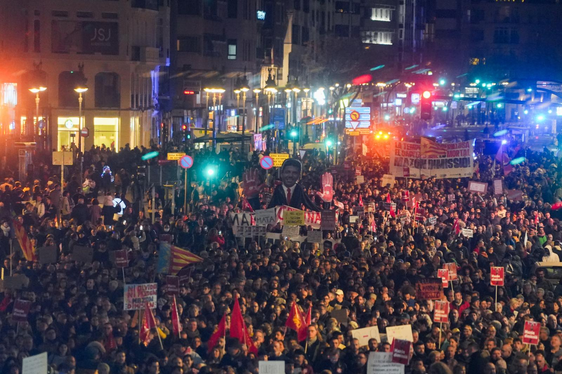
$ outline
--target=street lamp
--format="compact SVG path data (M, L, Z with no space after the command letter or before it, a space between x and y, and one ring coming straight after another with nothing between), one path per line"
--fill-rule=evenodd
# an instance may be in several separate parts
M80 158L80 176L79 181L82 186L83 170L83 166L82 143L82 138L81 134L82 126L82 113L83 97L83 93L88 92L88 88L85 86L79 86L74 89L79 95L78 101L79 103L79 120L78 143L78 154Z
M220 107L222 103L222 96L225 91L221 84L214 83L207 87L203 89L207 94L207 103L210 94L212 94L214 115L213 122L214 120L213 127L213 148L217 147L216 146L217 125L219 125L216 118L219 111L216 105L217 98L218 96L219 106ZM208 121L206 127L206 132L207 134Z
M268 79L267 79L265 87L264 86L264 91L268 98L268 125L270 121L271 109L271 105L272 99L278 91L275 81L272 75L272 68L269 68L268 75ZM271 139L271 136L267 138ZM272 148L269 145L268 148Z
M246 104L247 92L251 90L250 89L248 81L244 72L244 77L245 78L241 79L239 88L242 93L243 114L242 121L242 153L244 154L245 137L246 117Z
M301 91L301 89L298 84L298 78L296 78L294 83L292 87L292 92L294 93L293 112L294 115L293 118L294 125L298 127L298 133L300 134L302 133L298 119L297 114L298 99L298 95ZM302 137L298 138L300 145Z
M258 128L259 110L259 94L261 93L261 89L259 88L255 88L253 91L254 95L256 99L256 108L255 119L256 117L255 126L255 134L259 133L258 132Z
M39 125L39 111L40 97L40 93L45 91L48 88L41 86L36 86L38 87L33 87L29 89L29 91L35 94L36 114L36 120L37 128ZM39 128L36 133L39 134Z

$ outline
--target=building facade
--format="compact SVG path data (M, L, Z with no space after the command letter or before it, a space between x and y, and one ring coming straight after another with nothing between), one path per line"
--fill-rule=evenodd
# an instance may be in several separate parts
M37 0L10 1L0 0L0 57L2 98L0 112L1 132L18 140L48 139L45 144L55 150L78 143L79 127L86 128L89 134L82 143L84 149L104 145L118 150L127 144L133 147L143 145L148 146L160 121L159 83L161 74L169 59L169 0L99 0L95 1ZM83 101L80 109L79 94L74 90L79 85L89 88L82 95ZM46 89L35 95L28 90L40 86ZM81 111L83 120L78 119Z

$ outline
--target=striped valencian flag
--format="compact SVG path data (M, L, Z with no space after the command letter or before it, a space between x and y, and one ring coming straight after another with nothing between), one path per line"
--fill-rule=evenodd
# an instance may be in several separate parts
M35 261L37 260L35 251L31 242L22 224L14 218L13 222L14 232L26 260L29 261Z
M171 246L170 257L169 270L169 274L176 275L181 269L190 264L201 262L204 260L200 257L184 249L173 246Z
M447 154L445 147L428 138L422 137L421 140L421 158L434 158L445 157Z

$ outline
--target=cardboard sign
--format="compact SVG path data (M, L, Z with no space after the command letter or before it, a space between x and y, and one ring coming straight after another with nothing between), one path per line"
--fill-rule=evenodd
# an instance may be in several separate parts
M356 223L358 221L359 217L360 216L355 215L351 215L353 216L349 216L349 221L352 225L352 223Z
M437 272L438 278L442 278L442 282L443 288L448 288L449 282L450 281L449 270L447 269L438 269L438 274Z
M285 362L283 361L259 361L258 366L259 364L258 369L260 374L285 374Z
M444 264L444 269L447 269L449 272L449 279L450 281L454 281L458 279L457 268L457 267L456 263L448 263Z
M269 208L271 209L258 210L254 212L254 216L255 222L257 226L266 226L270 224L275 224L276 222L276 217L275 208Z
M393 352L370 352L369 355L367 365L367 374L404 374L405 370L405 365L394 363L392 361Z
M429 217L427 221L428 221L428 224L433 226L435 225L437 221L437 217Z
M490 273L490 284L493 286L497 286L504 287L505 271L504 267L499 267L491 266Z
M298 226L284 226L283 229L282 236L287 238L291 240L299 236L300 227Z
M416 285L416 298L419 299L436 300L441 299L443 295L443 291L442 280L435 278L431 278L429 279L420 279Z
M39 263L42 265L56 263L57 261L57 255L58 251L56 246L50 246L48 247L43 247L38 249L38 251Z
M28 318L28 316L32 302L27 300L17 299L14 304L13 310L12 313L12 320L18 322L26 322Z
M361 184L365 183L365 180L363 175L360 175L356 176L356 178L357 184Z
M93 256L93 248L89 247L81 246L74 245L72 252L74 261L85 263L89 263L92 262Z
M307 236L307 242L312 243L321 243L323 238L323 236L322 231L308 231Z
M375 339L380 344L381 340L379 331L378 326L369 327L357 329L351 331L353 339L358 339L360 346L368 346L368 341L371 339Z
M503 193L503 183L501 179L495 179L493 182L494 190L494 194L497 195L502 195Z
M522 201L523 199L523 192L520 190L508 190L507 195L508 200L513 201Z
M29 284L29 278L22 274L15 274L17 275L9 276L5 276L3 284L5 290L6 289L10 289L14 290L18 289L22 289L28 286Z
M118 250L114 252L115 254L115 263L116 267L119 267L124 268L128 266L128 261L127 254L126 250Z
M272 158L273 162L273 167L277 168L282 166L285 160L289 158L289 154L287 153L282 153L278 154L272 153L269 156Z
M343 325L347 326L348 324L348 310L346 309L337 309L330 312L331 317L335 318L337 322L341 323Z
M22 370L22 374L48 374L48 356L47 351L43 353L29 357L25 357L23 360Z
M472 229L464 228L462 230L462 235L467 238L472 238L473 236L473 231Z
M406 340L395 339L393 343L394 349L393 348L392 362L401 364L408 365L410 357L410 350L412 346L411 342Z
M145 308L147 304L149 308L153 309L157 307L157 283L147 283L145 284L126 284L124 288L124 310L140 310Z
M412 325L399 325L401 326L386 327L387 335L387 340L391 345L395 338L396 339L406 340L413 343Z
M539 343L539 337L541 324L539 322L529 321L529 320L525 322L523 335L522 340L523 344L527 344L536 345Z
M485 194L487 191L488 185L487 183L472 181L469 182L468 190L471 192Z
M321 212L321 229L324 230L332 231L336 229L336 212L331 210L325 210Z
M448 323L449 321L450 305L448 301L437 300L436 302L435 300L434 315L434 322L437 323Z
M166 278L166 293L169 295L179 295L179 276L167 275Z
M395 181L395 179L394 175L386 174L384 174L381 180L381 185L382 187L386 187L388 185L393 186Z
M368 203L367 208L367 212L375 212L375 207L376 207L374 202L370 202L372 203Z
M301 226L305 224L304 219L304 211L298 210L296 211L290 211L284 212L284 220L283 224L287 226Z

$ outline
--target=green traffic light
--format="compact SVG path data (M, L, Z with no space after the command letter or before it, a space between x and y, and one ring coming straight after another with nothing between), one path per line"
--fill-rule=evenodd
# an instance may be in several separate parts
M334 144L333 143L331 140L327 140L326 142L326 146L329 147L330 147Z
M290 136L294 138L297 137L298 134L296 130L292 130L290 133Z
M443 86L444 85L446 84L446 80L444 79L440 79L439 81L439 85Z
M205 175L206 173L207 177L211 177L215 176L216 172L215 167L211 166L208 166L205 170Z

